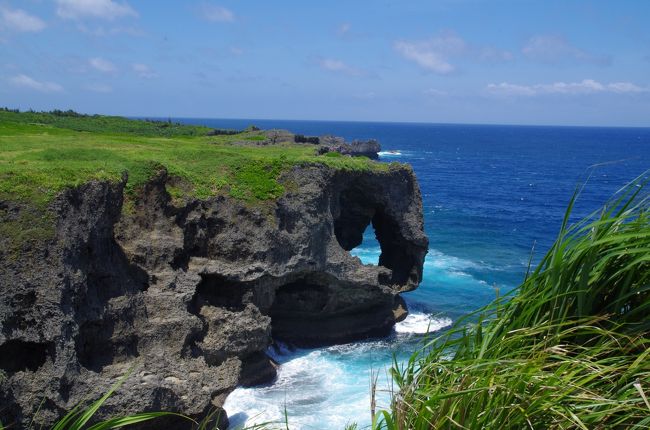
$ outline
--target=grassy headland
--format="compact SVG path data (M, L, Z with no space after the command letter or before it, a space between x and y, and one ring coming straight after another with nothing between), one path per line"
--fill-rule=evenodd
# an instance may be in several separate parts
M374 427L378 429L642 429L650 428L650 242L650 198L642 180L630 185L600 211L573 226L567 226L572 201L557 240L538 266L514 292L458 322L450 331L430 342L424 350L413 355L405 366L395 365L392 372L399 390L393 397L392 409L382 413Z
M90 116L68 112L19 112L0 109L0 200L18 203L22 208L18 214L10 213L0 205L0 232L8 242L3 245L15 250L26 242L47 238L53 232L47 206L61 190L95 180L119 181L127 173L127 197L136 196L139 188L163 167L174 180L167 188L174 199L206 198L222 193L251 204L258 204L278 198L285 192L285 185L278 180L283 172L298 164L317 163L348 170L388 169L387 165L364 158L317 156L313 144L288 144L260 145L267 139L263 131L251 130L238 133L209 136L210 128L177 124L165 121L148 121L96 115Z
M209 128L176 124L160 121L132 120L118 117L61 115L42 113L0 111L0 198L24 201L40 204L48 202L64 188L76 186L93 179L119 180L124 172L128 173L128 190L137 189L162 166L172 175L187 184L185 191L189 197L205 198L224 191L234 197L250 201L275 199L285 190L277 180L282 171L300 163L320 163L343 169L364 170L385 168L385 166L362 158L316 156L313 145L298 144L254 145L265 139L262 131L249 131L228 135L208 136Z

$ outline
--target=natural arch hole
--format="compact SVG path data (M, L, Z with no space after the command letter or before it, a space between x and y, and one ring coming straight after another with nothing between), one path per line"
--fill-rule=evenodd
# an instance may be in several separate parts
M365 264L379 265L379 258L381 254L381 248L379 243L377 240L376 235L371 223L369 223L363 233L361 244L350 250L351 255L358 257L364 265Z
M350 251L356 248L364 242L364 237L369 239L367 243L372 242L372 236L367 231L370 224L375 233L376 240L381 250L377 263L381 266L388 268L392 271L390 282L401 285L409 283L417 283L421 278L421 269L418 263L419 258L412 245L402 232L393 212L386 207L386 203L374 201L371 194L361 187L353 187L341 193L334 222L334 231L340 246L345 250ZM366 261L370 261L369 255Z

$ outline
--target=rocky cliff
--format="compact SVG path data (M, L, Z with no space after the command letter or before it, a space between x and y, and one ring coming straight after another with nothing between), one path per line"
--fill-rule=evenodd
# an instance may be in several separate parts
M281 179L288 192L273 203L253 206L225 196L182 202L174 201L166 189L175 180L162 170L125 206L126 175L121 182L91 182L60 194L50 206L56 226L54 238L32 248L20 259L0 249L0 421L21 427L34 418L34 424L49 424L86 398L98 398L126 372L133 371L120 389L101 409L99 417L155 410L176 411L197 419L222 405L226 396L239 384L248 385L272 380L276 367L264 353L275 338L302 346L328 344L388 334L396 321L407 314L398 293L418 287L428 243L423 231L421 196L414 175L407 166L392 166L384 171L344 171L317 165L303 165L286 172ZM364 265L348 252L361 243L364 230L371 223L382 249L379 266ZM26 210L21 204L4 201L1 208L8 218ZM153 428L188 428L186 421L167 421L164 425L154 422Z

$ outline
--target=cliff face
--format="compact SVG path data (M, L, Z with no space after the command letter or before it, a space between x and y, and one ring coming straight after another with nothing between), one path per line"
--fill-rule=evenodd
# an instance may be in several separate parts
M264 353L274 338L300 345L320 345L388 334L396 320L406 315L398 293L418 287L428 243L423 231L421 196L414 176L407 167L393 167L383 172L350 172L319 166L301 166L287 172L282 179L288 192L275 203L255 208L224 196L180 205L173 203L165 187L173 180L163 172L145 186L132 208L123 211L125 178L121 183L93 182L62 193L51 206L56 215L56 238L31 251L29 258L12 259L0 253L0 421L26 424L36 414L35 423L50 423L84 399L100 397L121 376L133 369L124 384L100 412L100 416L158 410L176 411L198 419L220 405L237 384L256 384L273 378L276 368ZM382 248L379 266L365 266L347 252L361 243L363 231L371 222ZM187 428L187 422L167 422L164 428ZM7 211L19 212L22 206L4 201Z

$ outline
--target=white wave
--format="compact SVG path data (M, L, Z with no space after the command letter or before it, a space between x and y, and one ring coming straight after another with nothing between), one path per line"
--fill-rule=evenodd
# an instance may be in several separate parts
M490 265L483 261L476 262L446 254L434 248L430 248L426 257L424 265L429 267L441 269L450 269L460 271L463 269L481 269L496 270L500 269ZM381 253L381 248L377 246L362 246L350 250L351 254L364 260L364 258L378 258Z
M457 257L445 254L435 249L429 249L424 265L427 266L439 269L444 269L456 272L461 272L465 269L476 269L487 268L483 263L478 263Z
M411 313L402 321L395 325L395 330L397 333L420 334L424 334L434 332L451 325L453 321L449 318L445 317L440 318L421 313Z
M398 157L403 155L400 151L392 150L390 151L381 151L376 154L381 157Z
M324 349L326 352L332 356L343 357L353 359L358 358L366 354L371 354L377 351L387 350L391 346L390 340L382 339L380 340L373 340L354 343L350 343L330 346Z
M369 369L349 369L349 360L336 360L325 350L314 350L284 362L279 368L277 380L273 385L248 388L238 388L229 395L224 406L230 419L231 428L238 428L272 422L278 425L283 424L286 410L290 428L298 430L325 429L341 429L350 421L362 421L367 413L370 402L368 386L369 377ZM381 394L382 407L387 407L389 399ZM382 380L382 385L388 383Z
M430 267L440 269L449 269L460 272L464 269L489 269L493 270L493 268L482 261L480 262L476 262L449 255L430 247L424 265ZM351 255L359 257L364 263L366 259L377 259L381 253L381 247L370 247L360 246L350 251Z

